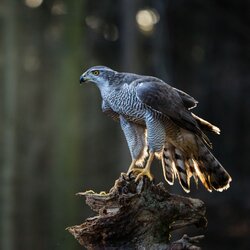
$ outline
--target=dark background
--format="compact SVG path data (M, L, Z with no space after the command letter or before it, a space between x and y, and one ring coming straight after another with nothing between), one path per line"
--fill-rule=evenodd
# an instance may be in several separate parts
M173 234L176 238L186 232L190 235L206 234L202 244L203 249L250 249L250 151L249 115L250 99L250 1L220 0L201 1L197 0L137 0L101 1L95 0L83 1L49 0L2 0L0 4L0 146L0 250L35 250L80 249L79 243L64 229L68 226L79 224L88 216L93 214L81 198L74 196L77 192L92 189L98 191L109 190L121 171L126 171L130 162L130 156L119 125L101 113L101 99L97 88L90 84L79 87L79 77L89 67L95 65L105 65L117 70L157 76L192 95L200 102L194 112L222 128L221 136L210 136L214 146L214 153L233 177L231 188L223 193L208 193L201 185L197 191L193 185L190 196L202 199L207 207L208 228L204 231L195 228ZM156 162L153 170L158 182L162 180L160 163ZM180 194L184 194L177 182L172 188L166 184L170 191Z

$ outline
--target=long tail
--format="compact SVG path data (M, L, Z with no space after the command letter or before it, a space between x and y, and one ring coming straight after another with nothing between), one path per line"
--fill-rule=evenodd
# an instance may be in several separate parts
M186 153L168 143L167 142L163 151L162 160L162 164L164 176L167 182L172 185L174 183L174 179L177 178L179 182L182 187L186 192L190 192L190 178L193 177L197 186L198 182L198 178L209 192L214 190L218 191L222 191L228 188L232 179L227 172L209 150L202 140L197 136L198 154Z
M206 183L208 191L212 191L212 189L219 191L222 191L228 189L230 185L232 178L219 162L204 144L199 138L197 138L197 142L199 147L199 157L197 163L197 171L201 170L200 171L200 175L203 175L205 179L204 186Z

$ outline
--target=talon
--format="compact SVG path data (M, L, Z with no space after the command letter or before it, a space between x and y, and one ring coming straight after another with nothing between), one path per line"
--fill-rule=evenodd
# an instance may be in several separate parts
M150 155L145 168L133 168L132 172L139 172L139 173L136 178L135 181L137 182L141 177L146 176L150 179L151 182L153 180L153 176L150 171L151 164L153 160L154 156L154 153L150 153Z
M134 169L136 165L135 166L136 160L135 159L133 160L132 161L127 172L127 176L128 175L132 172L133 172L133 168Z
M142 170L141 171L137 176L135 180L136 183L140 178L144 176L148 177L151 182L153 179L153 178L152 174L148 171L144 169Z
M145 169L143 168L137 167L135 168L130 172L134 173L138 173L139 172L140 173Z

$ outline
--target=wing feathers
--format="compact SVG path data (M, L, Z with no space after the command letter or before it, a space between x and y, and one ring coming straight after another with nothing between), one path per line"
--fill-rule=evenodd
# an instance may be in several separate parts
M173 89L177 91L183 102L184 106L188 109L192 109L196 107L198 103L198 101L196 101L193 97L182 91L178 89L174 88Z
M192 115L195 119L199 125L201 129L207 131L212 132L219 135L220 133L220 129L214 125L203 119L192 113Z
M143 77L145 78L135 80L132 84L135 86L136 95L140 102L147 106L150 109L161 115L160 118L163 122L166 117L174 122L178 126L196 135L194 143L198 149L195 150L198 152L189 151L189 146L185 150L182 145L178 146L178 142L175 142L174 145L166 143L165 148L162 154L162 164L164 176L167 182L172 185L174 182L174 178L178 178L181 186L186 192L190 192L190 178L193 176L197 185L199 178L208 191L216 190L220 191L228 188L231 178L225 170L215 158L207 147L211 147L211 143L203 131L210 131L219 134L220 132L219 128L206 121L190 112L189 109L193 108L197 105L197 101L186 93L174 88L160 80L153 77Z
M205 142L209 145L211 144L208 139L201 130L196 120L188 109L195 106L197 102L196 100L187 94L170 86L157 78L149 77L139 81L137 80L135 84L136 93L137 97L142 103L146 105L153 110L161 113L163 118L166 117L170 118L174 123L183 128L193 132L203 138Z

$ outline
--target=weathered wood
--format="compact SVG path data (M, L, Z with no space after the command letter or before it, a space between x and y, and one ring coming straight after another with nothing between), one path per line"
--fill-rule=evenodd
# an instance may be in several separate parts
M199 227L205 227L207 223L205 216L205 207L203 202L200 200L169 194L162 183L156 185L145 178L136 183L133 176L128 176L125 174L121 174L120 178L116 181L114 187L106 194L102 193L98 194L91 191L77 194L86 197L86 203L99 215L87 219L83 224L70 227L66 229L78 240L78 242L88 249L106 249L110 248L117 249L192 249L201 249L192 245L198 242L201 236L190 238L186 235L180 240L176 242L170 243L170 232L176 229L182 228L191 225L195 225Z

